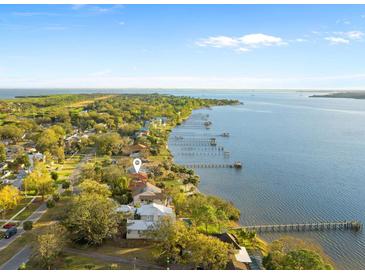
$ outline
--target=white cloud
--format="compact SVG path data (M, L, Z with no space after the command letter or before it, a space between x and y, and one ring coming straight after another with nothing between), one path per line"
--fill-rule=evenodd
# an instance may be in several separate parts
M196 42L197 45L203 47L228 48L232 48L236 50L234 51L241 52L245 52L250 51L250 49L263 47L280 46L288 44L282 40L282 38L265 34L259 33L249 34L240 37L220 36L215 36L200 40Z
M76 10L78 10L83 8L87 5L83 4L76 4L72 5L71 9Z
M364 33L360 31L348 31L350 32L345 32L344 35L345 36L349 38L350 39L356 40L361 39L364 37Z
M256 34L251 34L245 35L239 38L238 40L243 44L250 47L275 46L285 45L286 44L283 40L282 38L264 34L258 33Z
M241 53L248 52L251 50L246 48L241 47L237 49L236 50L236 51Z
M298 38L293 41L300 43L306 42L309 40L302 38Z
M238 40L235 38L230 37L226 36L218 36L214 37L210 37L206 39L202 39L196 43L200 46L209 46L218 48L229 47L237 47L239 44Z
M333 37L325 37L324 39L330 42L330 44L336 45L339 44L349 44L350 42L350 41L341 37L335 37L331 36Z
M116 12L124 7L122 6L124 5L117 4L119 5L114 5L110 7L108 5L108 7L104 5L100 5L82 4L76 4L71 7L72 10L79 11L85 11L91 14L103 14L107 13Z
M351 31L345 32L332 32L332 33L334 36L325 37L324 39L328 41L332 44L350 44L351 41L362 40L365 34L361 31L355 30Z

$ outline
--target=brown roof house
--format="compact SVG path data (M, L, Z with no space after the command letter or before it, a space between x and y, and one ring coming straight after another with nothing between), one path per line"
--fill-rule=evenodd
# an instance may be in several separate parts
M140 182L142 183L135 184L133 188L132 190L131 188L133 199L133 203L134 205L139 204L147 204L154 203L162 205L166 205L167 201L166 195L163 193L162 189L161 189L154 185L150 183L146 182Z

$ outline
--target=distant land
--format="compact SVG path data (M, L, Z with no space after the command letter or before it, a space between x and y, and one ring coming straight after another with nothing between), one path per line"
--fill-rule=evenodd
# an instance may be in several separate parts
M312 97L318 97L335 98L344 98L361 99L365 99L365 91L354 91L350 92L339 92L327 94L315 95L309 96Z

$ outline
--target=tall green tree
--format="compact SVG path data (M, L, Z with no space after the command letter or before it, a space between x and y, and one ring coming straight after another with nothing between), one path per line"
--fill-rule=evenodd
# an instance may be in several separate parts
M5 215L7 210L11 209L17 206L21 199L21 194L19 190L15 187L10 185L8 185L1 188L0 189L0 211L3 215L3 219L5 219Z
M23 182L23 186L26 191L34 190L37 194L42 196L42 200L44 200L45 195L49 194L53 192L53 181L51 176L44 163L37 163L35 166L34 170L25 178Z
M84 181L78 186L83 194L97 194L105 197L109 197L111 196L111 192L106 184L102 184L98 182L93 180L88 179Z
M285 237L280 239L273 242L270 246L270 250L267 256L263 257L263 264L266 269L275 270L320 270L331 269L333 268L328 259L323 252L319 247L315 245L302 240L291 237Z
M85 193L75 197L72 202L67 212L64 224L70 233L72 241L89 244L90 245L100 245L103 241L112 237L117 233L118 223L119 220L115 210L117 204L107 197L105 196L93 193Z
M24 130L20 128L13 124L7 124L9 125L0 126L0 138L3 139L9 139L13 141L14 142L16 142L20 140L24 134Z
M50 270L55 260L61 252L65 244L66 238L66 231L64 227L58 224L56 224L47 228L45 233L37 237L37 253L44 267Z
M7 156L6 153L6 148L4 144L2 143L0 143L0 162L4 162L5 161Z
M192 266L195 268L214 269L224 269L229 260L230 246L216 238L205 235L198 232L195 227L187 227L183 222L179 221L175 222L169 218L162 218L157 224L154 230L146 234L155 241L154 247L155 251L155 255L160 262L164 264L168 261L181 264Z

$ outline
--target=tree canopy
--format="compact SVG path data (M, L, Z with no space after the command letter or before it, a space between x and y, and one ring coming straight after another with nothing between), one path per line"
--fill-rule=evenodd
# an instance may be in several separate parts
M44 199L44 196L51 193L53 190L53 181L51 176L44 163L36 163L34 170L23 180L23 188L27 191L34 190L37 194L42 196L42 199Z
M333 268L328 259L320 248L314 244L311 244L302 240L290 237L286 237L275 241L270 245L270 250L267 256L263 260L263 264L266 269L275 270L324 270Z
M4 216L7 210L14 208L19 202L21 199L21 194L19 190L15 187L10 185L8 185L1 188L0 189L0 212L4 213L3 214L4 219L5 218Z
M164 264L168 261L176 263L188 265L194 268L213 269L224 269L229 259L230 246L216 238L199 233L195 227L188 227L181 221L173 222L170 218L165 218L160 220L153 231L149 233L149 236L157 242L154 244L156 257Z
M118 217L115 211L116 204L106 196L93 193L82 193L74 198L67 212L67 213L63 223L70 233L72 240L79 243L85 243L91 245L100 245L103 241L112 237L117 233L118 221Z

